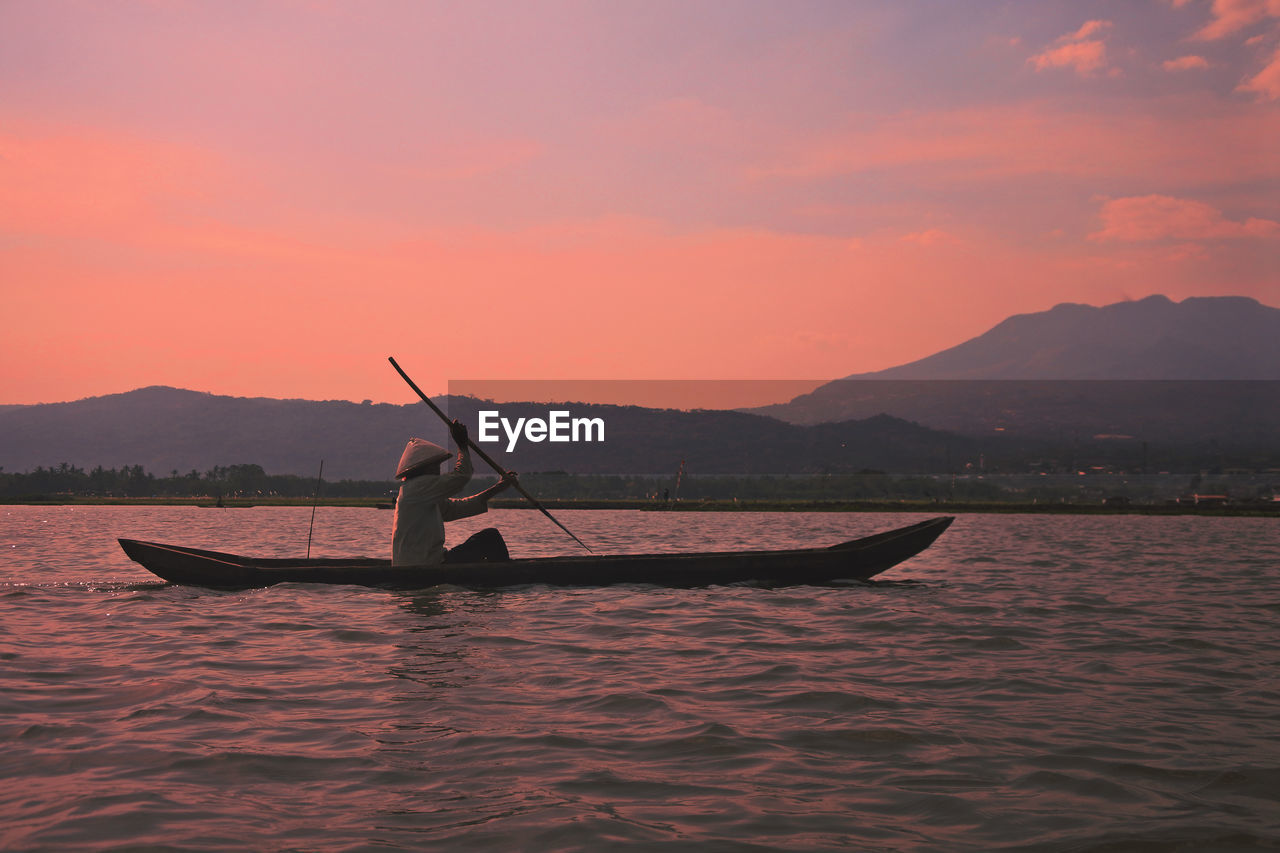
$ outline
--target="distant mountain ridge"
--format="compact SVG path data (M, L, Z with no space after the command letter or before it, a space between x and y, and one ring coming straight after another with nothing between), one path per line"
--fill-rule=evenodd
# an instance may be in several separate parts
M605 445L530 443L499 457L514 470L633 474L672 473L683 459L694 472L750 474L848 471L868 467L900 473L950 470L961 460L1028 443L1059 447L1100 436L1126 436L1146 447L1244 448L1261 460L1273 458L1280 437L1280 311L1246 298L1222 297L1172 301L1159 296L1110 306L1060 305L1046 312L1010 317L982 336L911 364L830 383L789 402L747 412L670 410L568 403L575 416L603 416L609 426ZM404 443L411 435L445 443L444 427L424 406L229 397L158 386L66 403L0 406L0 468L16 473L66 462L82 468L140 465L157 475L245 463L259 464L270 474L313 474L323 458L326 478L389 480ZM447 411L475 428L477 410L493 405L471 398L437 398ZM503 416L547 416L546 403L503 404Z
M1280 432L1280 310L1243 297L1189 298L1177 304L1162 295L1100 307L1064 303L1044 312L1011 316L977 338L906 365L834 381L785 403L751 410L802 425L834 422L885 413L932 428L967 435L1044 439L1056 436L1126 435L1145 441L1173 444L1216 442L1257 447L1276 446Z
M846 379L943 380L1215 380L1226 379L1280 380L1280 310L1246 297L1192 297L1176 303L1159 294L1139 300L1098 307L1066 302L1044 312L1011 316L980 336L917 361L884 370L852 375Z
M158 386L71 402L0 409L0 468L17 473L66 463L83 468L140 465L157 476L236 464L259 464L270 474L313 474L323 458L326 479L390 480L405 442L411 435L446 444L444 425L421 403L401 405L230 397ZM475 431L480 408L498 408L507 419L548 416L549 408L570 409L576 417L602 417L606 423L605 443L521 442L512 453L505 452L505 441L484 447L513 470L622 474L674 474L683 459L698 474L759 474L849 471L875 465L914 473L970 453L969 441L882 415L854 423L800 426L759 415L730 411L688 411L582 404L514 403L494 404L466 397L440 397L435 402Z
M323 458L327 475L337 478L389 478L405 441L411 435L441 435L419 409L392 405L365 405L342 401L316 401L233 397L161 386L67 402L17 407L0 411L0 467L13 472L65 462L79 467L139 465L158 475L195 469L203 472L217 465L256 463L271 473L303 474L315 471Z

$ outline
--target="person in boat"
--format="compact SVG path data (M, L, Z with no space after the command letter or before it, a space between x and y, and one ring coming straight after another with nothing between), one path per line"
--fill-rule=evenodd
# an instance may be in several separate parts
M455 420L449 429L459 452L451 472L441 473L440 464L452 456L448 450L426 440L414 438L407 443L395 476L402 481L395 507L393 527L392 563L396 565L427 565L445 562L480 562L510 559L504 540L496 528L485 528L451 550L445 550L445 522L482 514L488 510L488 499L515 484L516 474L508 472L498 483L466 499L451 497L463 489L472 476L473 469L468 446L466 426Z

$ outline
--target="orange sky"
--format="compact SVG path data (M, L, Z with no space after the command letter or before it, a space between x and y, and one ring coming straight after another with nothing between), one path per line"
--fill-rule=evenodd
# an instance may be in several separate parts
M1147 296L1245 295L1280 305L1280 4L1273 0L1000 3L568 2L437 4L422 2L16 2L0 5L0 278L6 314L0 404L61 401L161 384L232 395L409 402L414 398L384 360L393 354L429 393L444 392L449 379L822 379L896 366L976 336L1007 316L1070 301L1100 304Z

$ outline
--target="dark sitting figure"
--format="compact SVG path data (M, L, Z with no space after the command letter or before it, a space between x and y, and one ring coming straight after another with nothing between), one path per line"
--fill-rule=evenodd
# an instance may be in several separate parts
M482 514L488 510L488 499L516 483L516 475L510 472L488 489L466 498L451 497L463 489L472 476L473 468L468 448L466 426L455 420L449 430L458 449L457 461L449 473L441 473L439 465L453 455L443 447L419 438L410 439L398 465L396 477L403 481L396 503L393 531L392 563L396 565L427 565L445 562L480 562L510 559L504 540L495 527L481 530L456 547L446 551L444 522Z

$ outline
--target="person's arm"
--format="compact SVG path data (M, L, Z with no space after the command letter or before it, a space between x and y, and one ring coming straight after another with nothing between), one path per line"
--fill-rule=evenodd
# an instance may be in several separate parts
M474 497L482 497L486 500L503 491L516 485L518 481L518 475L514 472L505 472L498 482L479 493Z
M460 486L465 484L471 477L474 472L469 449L467 426L456 420L450 424L450 433L458 449L454 470L449 474L443 476L457 478Z
M517 475L513 472L508 472L498 482L481 492L466 498L450 499L441 506L441 513L444 521L450 521L482 514L488 511L488 500L495 495L515 485L517 481Z

